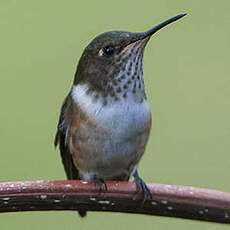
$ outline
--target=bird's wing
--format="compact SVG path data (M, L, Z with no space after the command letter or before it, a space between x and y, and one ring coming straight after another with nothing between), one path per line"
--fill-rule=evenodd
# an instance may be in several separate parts
M69 144L70 134L71 118L67 115L71 112L70 109L71 102L72 102L70 94L66 97L66 98L62 106L58 125L57 127L57 131L54 142L55 146L59 145L60 153L61 153L62 163L63 163L67 178L70 179L79 179L79 175L78 171L74 165L71 152L70 153Z

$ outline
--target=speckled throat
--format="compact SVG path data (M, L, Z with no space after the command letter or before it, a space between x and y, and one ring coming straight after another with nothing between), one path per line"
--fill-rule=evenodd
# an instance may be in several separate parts
M102 88L103 90L97 88L90 82L87 83L87 88L86 94L93 98L93 102L97 102L98 100L102 100L104 106L111 104L117 101L124 100L128 100L132 99L140 103L146 98L144 83L143 72L143 55L145 46L149 38L137 41L128 45L114 58L113 65L111 66L111 70L107 72L105 77L104 75L101 80L99 77L98 81L101 81Z

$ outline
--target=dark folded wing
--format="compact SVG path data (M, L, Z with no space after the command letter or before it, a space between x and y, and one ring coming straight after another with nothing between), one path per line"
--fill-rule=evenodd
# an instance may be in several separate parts
M78 171L74 165L71 152L70 151L69 147L70 129L71 121L68 115L68 112L69 114L71 108L70 107L72 101L70 95L70 93L66 98L62 106L61 111L57 128L57 132L55 138L55 142L54 140L55 148L58 144L60 150L62 161L68 179L79 179L79 176Z

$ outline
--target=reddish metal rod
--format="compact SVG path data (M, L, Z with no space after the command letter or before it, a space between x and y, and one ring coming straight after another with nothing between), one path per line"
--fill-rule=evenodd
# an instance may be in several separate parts
M12 182L0 183L0 212L34 211L55 210L74 210L83 209L89 211L106 211L132 213L174 217L222 223L230 223L230 193L207 189L185 186L154 184L147 184L152 194L152 200L146 200L143 204L142 194L136 194L136 184L129 182L107 182L108 191L99 191L99 186L92 182L72 180L66 180L62 181L34 181Z

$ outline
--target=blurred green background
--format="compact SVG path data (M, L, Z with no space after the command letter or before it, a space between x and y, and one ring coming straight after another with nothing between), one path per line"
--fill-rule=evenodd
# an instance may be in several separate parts
M147 149L140 165L141 176L148 182L187 185L230 191L229 173L230 163L230 41L230 0L215 1L211 0L201 0L186 1L182 0L130 1L80 1L74 0L58 1L0 0L0 75L0 98L1 102L0 125L1 152L0 169L0 181L61 179L65 178L58 151L53 148L53 140L61 104L71 86L77 62L85 46L99 33L111 30L143 31L177 14L187 12L188 16L162 30L153 37L146 48L144 70L147 93L153 115L153 127ZM104 213L89 213L86 219L80 219L75 212L30 212L22 213L0 214L1 229L56 229L132 229L188 229L204 230L227 229L228 226L177 219L124 214Z

